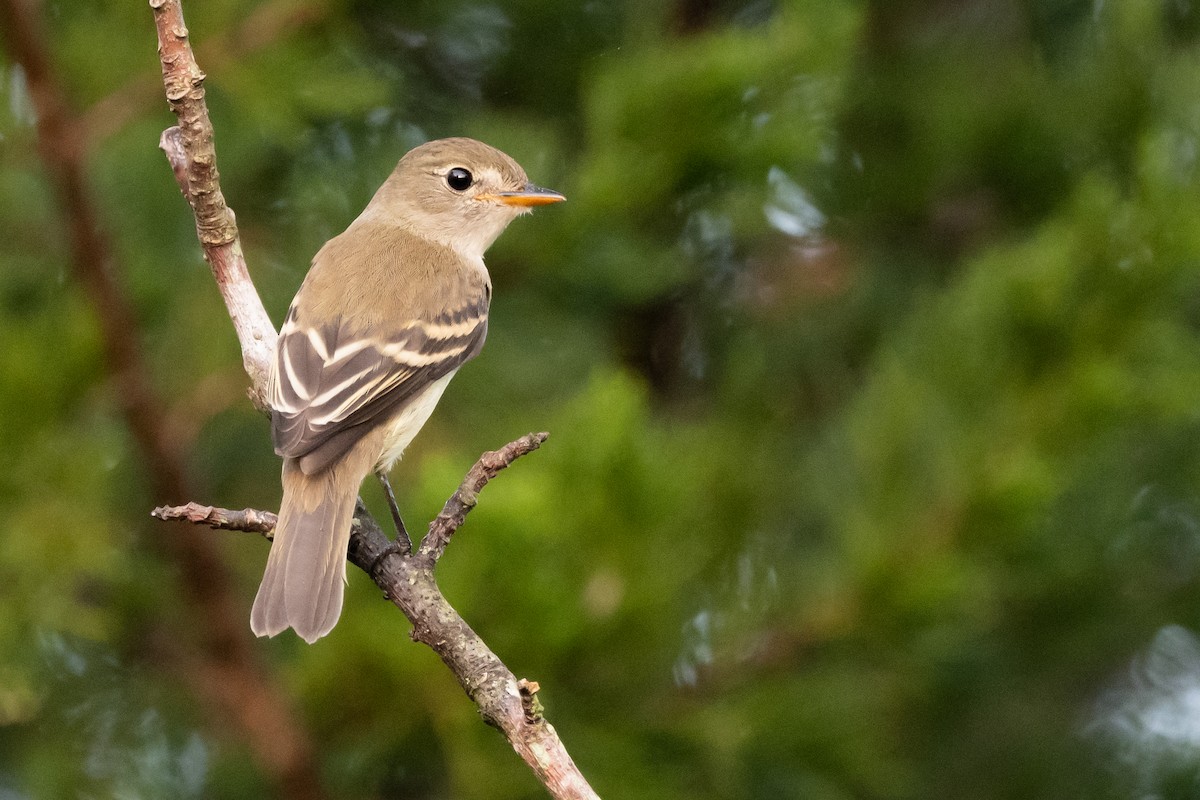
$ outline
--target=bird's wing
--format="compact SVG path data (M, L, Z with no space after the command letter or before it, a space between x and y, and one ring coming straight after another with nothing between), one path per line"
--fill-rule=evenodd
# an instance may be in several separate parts
M362 436L393 417L397 410L437 380L449 374L478 353L486 336L488 298L485 294L466 302L461 308L445 311L435 318L392 325L386 334L367 334L350 328L341 317L317 326L306 326L293 305L280 335L271 374L269 397L272 408L272 435L277 455L303 459L304 472L318 472L348 451Z

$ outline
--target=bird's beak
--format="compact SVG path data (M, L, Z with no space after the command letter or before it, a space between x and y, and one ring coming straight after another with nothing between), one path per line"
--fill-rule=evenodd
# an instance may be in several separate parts
M521 190L515 191L490 193L477 196L478 200L493 200L507 205L525 208L550 204L565 201L565 197L561 194L552 190L539 187L531 183L527 183Z

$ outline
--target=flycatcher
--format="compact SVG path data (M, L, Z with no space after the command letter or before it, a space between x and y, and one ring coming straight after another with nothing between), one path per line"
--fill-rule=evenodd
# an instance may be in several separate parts
M531 185L523 169L505 153L473 139L453 138L423 144L405 155L359 217L341 234L323 245L290 307L278 340L269 387L274 448L283 459L283 500L265 572L250 617L254 634L273 636L290 627L310 644L333 629L341 612L352 514L361 481L374 470L385 486L398 526L401 522L385 475L427 420L456 370L480 351L486 335L491 283L482 255L513 219L537 206L565 200L561 194Z

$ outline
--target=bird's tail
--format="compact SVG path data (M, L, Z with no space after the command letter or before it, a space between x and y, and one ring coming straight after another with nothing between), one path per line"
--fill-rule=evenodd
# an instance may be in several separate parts
M264 576L253 605L250 627L257 636L273 636L290 627L310 644L327 634L336 624L342 609L348 544L351 530L351 521L359 485L369 465L356 470L357 464L339 463L314 475L305 475L296 459L285 458L283 468L283 498ZM361 460L351 456L347 461Z

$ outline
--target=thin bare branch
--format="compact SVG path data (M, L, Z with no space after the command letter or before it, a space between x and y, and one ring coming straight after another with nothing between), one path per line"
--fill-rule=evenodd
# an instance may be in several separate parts
M205 99L204 74L194 59L179 0L151 0L157 33L165 94L179 124L163 132L159 145L167 155L182 193L191 206L197 222L197 234L238 336L242 351L244 368L251 380L251 399L260 410L267 410L266 385L277 334L251 281L242 251L234 215L226 203L220 187L212 129Z
M165 506L157 507L151 512L151 516L164 521L177 520L206 525L210 528L259 533L268 539L273 539L272 533L278 521L277 515L273 512L251 509L231 510L190 502L182 506Z
M442 512L432 521L422 543L421 552L435 563L441 556L449 540L464 522L466 516L477 503L478 494L489 481L518 458L535 450L549 438L548 432L527 434L497 450L485 452L470 469L458 488L447 501ZM151 511L151 516L164 521L183 521L218 529L259 533L270 539L278 518L274 512L252 509L233 510L190 502L181 506L160 506Z
M542 716L534 682L519 681L448 602L438 587L434 574L435 562L431 553L419 551L406 555L399 555L373 518L368 515L356 515L349 555L352 562L368 573L413 624L412 638L432 648L453 673L467 694L477 705L484 720L501 731L515 751L525 761L556 800L600 800L570 756L552 725Z
M535 450L549 437L547 433L531 433L480 457L430 526L422 546L414 553L400 553L359 501L347 557L373 580L413 624L412 638L429 646L450 669L470 698L476 703L484 720L501 731L554 797L560 800L599 800L571 758L551 724L544 718L536 682L516 678L441 594L433 570L451 536L460 528L483 487L516 459ZM184 506L156 508L152 515L161 519L179 519L223 529L263 533L273 527L277 518L269 512L249 509L234 511L191 503Z
M547 432L528 434L496 451L485 452L467 474L457 491L447 501L442 511L430 524L429 529L420 546L420 552L430 557L435 562L440 559L451 537L463 523L466 515L476 505L478 493L494 477L518 458L535 450L550 437Z

